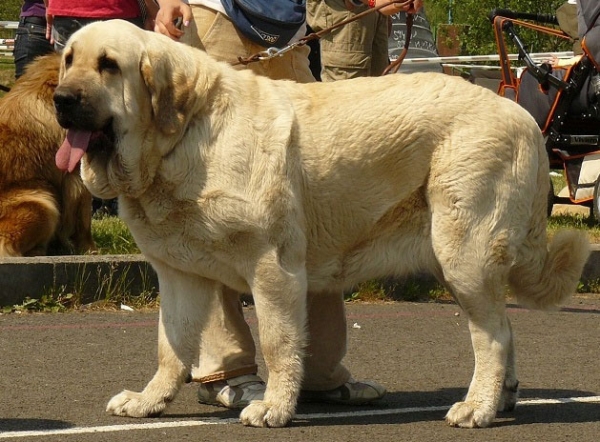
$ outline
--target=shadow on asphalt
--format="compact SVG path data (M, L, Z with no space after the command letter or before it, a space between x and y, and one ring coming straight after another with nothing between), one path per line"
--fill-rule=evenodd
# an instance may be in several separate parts
M298 428L307 427L322 427L368 425L387 425L410 424L425 422L443 422L447 410L438 407L446 407L463 396L467 389L451 388L438 391L420 392L389 392L381 402L366 406L347 406L328 404L299 404L296 417L289 426ZM597 422L600 414L600 403L570 402L557 404L518 405L513 412L500 412L490 429L534 424L564 424ZM17 418L6 419L0 418L0 432L15 432L59 430L76 427L72 423L51 419ZM238 419L240 411L214 407L209 407L210 412L190 413L171 413L167 412L161 417L156 419L143 419L144 422L190 419L215 420ZM574 390L538 389L524 389L521 393L522 400L535 399L559 399L594 396L594 393ZM397 409L404 410L414 408L422 410L393 413ZM320 413L331 414L331 417L310 417ZM374 415L368 414L369 410L384 414ZM345 416L336 416L336 413L346 413ZM437 407L437 409L423 410L428 407ZM389 410L389 414L384 411Z
M585 313L600 314L600 309L588 308L589 309L583 308L564 307L559 310L563 312L576 313Z
M593 307L587 307L583 306L581 307L560 307L556 312L580 313L595 314L600 314L600 309ZM511 311L530 311L525 307L523 307L517 304L507 304L506 306L507 310ZM552 309L548 309L549 312L553 311Z
M1 432L16 431L27 431L50 430L56 430L72 428L76 426L71 423L58 420L27 418L16 418L6 419L0 418L0 426Z
M564 403L562 404L549 404L530 406L518 406L514 412L508 413L499 413L494 426L520 425L539 424L547 423L552 424L586 423L597 422L600 414L600 404L596 403ZM506 418L511 418L508 420L503 420Z
M448 409L440 410L439 407L448 407L466 394L466 388L450 388L437 391L395 392L388 392L382 401L370 405L358 406L351 406L315 403L300 403L297 408L297 416L289 426L293 427L318 426L331 426L385 424L402 424L443 421ZM548 423L561 424L574 423L597 422L600 414L600 403L578 403L518 405L514 412L499 412L492 427ZM525 389L520 391L522 400L537 399L557 399L596 396L594 392L574 390L546 389ZM214 408L214 412L189 413L165 414L161 419L237 419L241 410L229 410L222 408ZM422 409L436 406L438 409L393 413L392 410L413 408ZM330 414L333 416L310 419L311 414ZM358 412L349 416L336 416L336 413L351 413ZM368 415L368 410L384 414ZM309 418L302 418L308 414ZM389 414L384 410L390 410Z

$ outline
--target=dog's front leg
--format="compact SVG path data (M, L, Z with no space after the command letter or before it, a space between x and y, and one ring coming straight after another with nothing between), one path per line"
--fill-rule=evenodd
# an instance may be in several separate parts
M281 260L274 254L259 261L252 286L259 327L259 333L262 351L269 374L264 399L260 401L252 401L242 412L240 418L243 424L258 427L281 427L287 425L294 415L303 375L303 359L306 342L306 274L304 263L300 266L284 265Z
M163 265L153 264L158 274L161 296L158 341L158 370L152 379L141 393L126 390L112 398L107 406L107 411L115 415L134 417L147 417L159 415L174 398L190 371L192 362L197 355L199 340L205 319L209 313L210 299L220 287L218 283L178 271Z

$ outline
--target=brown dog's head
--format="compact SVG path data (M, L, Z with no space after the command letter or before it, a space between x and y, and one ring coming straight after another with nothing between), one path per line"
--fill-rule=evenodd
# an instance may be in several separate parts
M134 197L139 196L153 180L161 160L179 141L189 120L205 105L208 92L214 79L213 75L199 68L202 64L197 58L205 55L161 35L142 30L124 20L112 20L91 24L74 33L67 43L62 56L58 86L54 96L56 113L59 124L68 130L67 138L56 156L57 166L64 170L73 170L81 159L83 180L94 195L104 198L110 198L123 194Z

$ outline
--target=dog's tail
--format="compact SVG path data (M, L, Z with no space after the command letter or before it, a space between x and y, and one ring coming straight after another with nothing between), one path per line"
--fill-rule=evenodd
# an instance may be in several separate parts
M50 191L38 189L14 189L1 194L2 203L0 207L0 257L11 257L41 255L46 253L49 242L53 239L60 221L60 213L56 199Z
M542 309L555 307L565 302L569 297L575 293L585 264L589 256L590 250L589 242L586 234L580 231L566 230L558 231L549 243L546 229L547 223L547 198L550 188L549 169L543 140L538 147L537 180L537 190L532 201L533 209L528 232L525 240L518 251L516 262L511 268L509 276L509 284L512 292L517 298L519 304L531 308Z
M566 301L569 297L575 293L578 284L585 264L589 255L589 244L585 235L581 232L567 230L558 232L548 246L541 250L537 256L531 254L528 260L512 268L510 275L510 285L513 292L517 297L519 304L531 308L541 309L558 306Z

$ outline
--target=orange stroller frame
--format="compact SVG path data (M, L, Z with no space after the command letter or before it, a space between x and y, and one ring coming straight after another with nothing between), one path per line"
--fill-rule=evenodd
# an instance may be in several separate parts
M519 103L532 114L546 138L546 148L552 169L562 169L566 180L569 197L555 197L552 187L548 199L550 214L553 204L580 204L591 208L596 220L600 221L600 77L596 78L600 69L596 60L600 59L600 28L597 24L600 13L599 1L579 0L582 11L588 14L586 22L587 31L580 34L583 53L579 59L567 68L556 68L547 63L536 64L529 55L515 28L520 26L560 38L572 40L569 36L556 27L543 26L538 23L557 26L558 22L554 15L521 13L505 10L494 10L491 15L500 62L501 76L498 94ZM506 47L505 36L509 37L516 46L520 57L526 66L521 76L517 77L512 70ZM599 80L596 90L595 79Z

